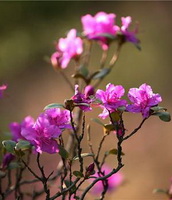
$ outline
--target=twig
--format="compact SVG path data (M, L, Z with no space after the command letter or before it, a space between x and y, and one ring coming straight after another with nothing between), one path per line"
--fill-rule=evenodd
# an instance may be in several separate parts
M141 129L141 128L144 123L148 118L144 118L140 124L136 129L133 130L135 131L133 131L127 136L123 138L123 140L127 140L128 139L133 135L140 129Z

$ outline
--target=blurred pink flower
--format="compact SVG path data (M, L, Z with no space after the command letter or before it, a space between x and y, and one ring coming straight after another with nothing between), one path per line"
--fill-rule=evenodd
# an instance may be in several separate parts
M108 192L114 191L116 188L122 184L123 180L124 179L122 174L119 172L118 172L114 174L107 179L108 181ZM101 193L103 190L103 185L102 181L98 181L94 186L91 191L92 193L97 195ZM104 174L106 175L111 172L111 169L107 166L104 165L103 168ZM93 175L96 177L101 177L103 176L97 173L99 172L97 172Z
M130 100L133 104L127 106L127 110L130 112L137 113L141 112L143 117L145 118L149 117L150 113L150 109L152 106L156 106L158 103L162 101L162 100L161 96L157 93L158 94L154 94L151 87L145 83L138 88L131 88L128 93L128 96Z
M125 40L131 42L135 44L138 44L139 42L139 41L136 36L136 35L138 32L138 27L134 28L136 29L132 31L129 30L129 28L132 22L132 18L129 16L125 17L122 17L121 19L122 23L121 30L122 34L125 36Z
M26 116L28 117L25 117L23 121L21 123L15 122L10 123L9 127L12 135L12 140L18 142L18 140L22 139L25 140L25 139L21 134L21 132L22 128L26 128L32 126L34 123L34 119L30 116Z
M82 41L80 37L77 37L77 33L76 29L71 29L68 33L66 38L60 38L57 47L57 51L60 51L62 53L61 62L61 66L62 68L66 68L68 64L72 58L76 58L80 55L82 54L83 50L83 45Z
M105 119L108 115L109 117L109 111L111 112L116 111L117 108L122 106L126 106L127 103L126 100L121 100L121 98L124 94L125 92L124 88L120 85L116 85L116 86L110 83L106 86L106 90L104 91L99 89L96 93L96 98L102 102L102 103L99 104L100 107L103 108L103 112L98 116L101 117L103 119Z
M100 41L101 45L104 50L107 50L108 48L108 38L104 35L108 34L114 36L115 36L118 31L120 30L118 26L115 25L115 21L116 15L112 13L108 14L104 12L99 12L94 16L92 16L89 14L86 15L81 18L82 23L83 27L84 35L89 38L88 39Z
M55 70L56 69L60 69L62 67L63 68L61 64L62 58L62 53L56 52L52 54L51 58L51 62Z
M7 89L7 85L5 84L4 84L0 86L0 98L4 97L3 96L4 91Z

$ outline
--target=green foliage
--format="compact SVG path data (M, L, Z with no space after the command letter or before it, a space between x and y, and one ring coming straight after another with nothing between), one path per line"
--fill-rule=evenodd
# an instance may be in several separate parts
M167 122L171 121L171 116L169 112L157 112L152 115L154 115L159 117L162 121Z
M30 142L29 142L25 140L21 140L16 144L15 149L16 150L18 150L16 151L21 150L22 151L27 150L31 148L31 146Z
M2 141L2 144L6 151L13 154L15 153L15 150L16 142L15 142L11 140L6 140Z
M65 148L60 145L59 146L59 153L62 158L67 159L69 157L69 153L67 152Z
M91 153L82 153L81 156L83 158L92 156L91 157L94 155ZM79 160L79 158L80 157L76 156L72 159L75 161L75 160Z
M118 154L118 150L116 149L112 149L108 151L107 150L106 155L117 155ZM125 155L122 151L121 154L123 157Z
M53 108L64 108L64 105L63 104L53 103L51 104L50 104L46 106L45 106L44 110L50 109Z
M81 178L85 176L81 173L83 172L77 171L73 171L73 176L74 174L77 178Z
M102 69L96 73L93 77L93 79L100 79L106 76L110 71L110 69L108 68L104 68Z

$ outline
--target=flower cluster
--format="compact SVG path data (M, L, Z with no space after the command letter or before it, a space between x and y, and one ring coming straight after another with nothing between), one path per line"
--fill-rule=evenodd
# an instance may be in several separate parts
M64 129L69 129L71 128L70 121L69 111L65 110L61 110L60 108L53 108L47 110L38 117L38 118L35 123L33 119L34 118L29 117L29 116L25 118L21 124L14 122L10 124L10 128L12 135L12 140L14 141L18 141L22 139L28 141L35 147L35 151L40 153L44 152L51 153L49 154L55 153L59 151L58 146L57 140L56 140L61 134Z
M94 16L93 16L89 14L86 15L81 17L81 20L83 28L83 37L88 39L89 40L94 40L99 42L103 50L107 50L108 49L111 42L112 41L116 39L119 39L118 36L122 36L122 40L120 39L121 42L125 42L127 41L136 44L140 43L136 36L138 29L137 27L132 31L129 30L130 27L132 22L132 18L130 16L124 17L121 18L122 25L120 26L116 25L115 21L116 17L117 16L113 13L108 14L104 12L99 12ZM56 51L51 57L51 62L54 68L57 69L63 69L67 67L71 59L75 59L76 60L80 57L84 50L83 49L83 42L82 38L77 36L77 32L76 29L71 29L68 33L66 38L60 38L56 47Z
M126 107L126 111L134 113L141 113L144 119L149 117L151 113L150 112L151 108L158 105L162 100L161 96L158 93L156 94L153 93L151 86L147 85L146 83L142 84L139 88L131 88L128 93L128 97L132 104L128 104L126 100L121 98L124 96L125 90L122 85L114 85L110 83L107 86L105 91L98 89L95 94L95 99L99 101L96 103L99 107L103 109L103 112L98 116L104 119L109 116L109 113L116 112L118 112L118 108L122 107ZM76 90L75 94L72 98L76 104L77 103L83 104L85 103L89 105L90 106L83 106L81 104L80 108L85 111L91 110L90 104L94 104L94 103L93 99L90 99L89 96L86 96L86 92L89 88L92 93L90 94L92 95L94 94L93 89L93 87L89 86L88 85L85 89L85 94L80 93L78 90L78 86L76 86Z

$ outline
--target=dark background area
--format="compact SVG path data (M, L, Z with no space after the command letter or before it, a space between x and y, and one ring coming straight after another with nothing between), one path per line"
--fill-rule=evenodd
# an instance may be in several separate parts
M30 115L36 118L46 105L50 103L57 102L62 103L64 99L72 97L72 94L60 75L54 72L50 64L46 63L46 58L51 56L54 51L54 43L59 37L63 37L68 30L72 28L76 28L82 32L80 17L88 13L94 15L99 11L111 12L117 14L117 22L119 25L121 16L132 16L133 22L138 21L140 23L138 36L141 41L142 51L138 51L132 44L126 44L123 48L116 67L108 77L101 85L101 89L108 83L119 84L123 85L127 90L132 87L139 87L143 82L151 85L154 91L159 93L163 96L163 101L162 105L166 107L171 111L172 102L171 100L172 94L171 90L172 86L172 58L171 54L172 44L171 36L172 30L172 2L132 2L88 1L84 2L74 1L61 1L57 2L0 2L0 83L8 83L8 89L5 98L0 101L0 125L1 139L9 137L9 133L8 124L13 121L21 121L25 116ZM122 171L126 179L125 183L114 195L110 195L107 199L112 200L116 199L121 200L142 200L167 199L162 195L153 195L151 191L155 188L168 188L170 178L172 174L172 156L171 145L172 141L171 130L171 123L164 123L155 118L151 118L145 125L138 135L130 139L124 146L125 155L124 160L125 167ZM127 129L131 130L137 126L141 119L141 115L137 115L133 117L126 115ZM94 54L91 58L90 68L96 69L101 50L99 46L95 46ZM72 63L64 72L71 76ZM106 151L112 143L113 145L113 139L103 147ZM45 163L50 162L52 157L45 155ZM95 146L100 136L94 135ZM111 159L109 159L109 164L113 166Z

